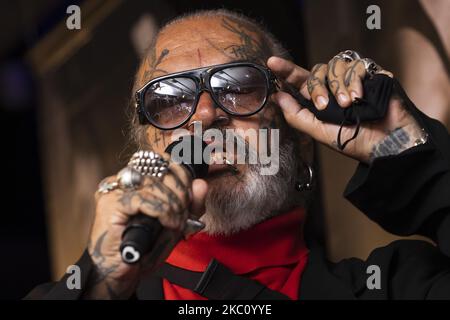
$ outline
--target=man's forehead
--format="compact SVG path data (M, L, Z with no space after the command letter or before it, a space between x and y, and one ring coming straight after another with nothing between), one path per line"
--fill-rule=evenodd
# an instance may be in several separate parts
M264 64L269 55L267 46L258 32L238 21L227 17L212 17L200 18L179 22L166 28L160 34L155 45L147 56L141 71L142 75L140 83L142 84L156 77L171 73L235 61L247 60Z
M184 41L209 40L213 40L217 41L221 39L231 41L237 43L254 39L259 38L260 31L248 24L230 17L218 16L212 17L208 16L192 18L174 23L166 27L160 34L159 41L168 40L172 40L176 42Z
M160 66L169 73L192 69L229 62L237 60L238 58L224 54L223 49L234 45L234 41L224 38L215 38L184 40L186 39L171 39L167 41L158 42L156 46L156 53L157 59L163 52L167 53L164 58L160 62Z

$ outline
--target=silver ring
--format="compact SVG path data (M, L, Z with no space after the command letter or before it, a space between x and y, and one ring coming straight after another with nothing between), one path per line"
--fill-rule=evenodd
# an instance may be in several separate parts
M334 58L340 59L345 61L346 62L351 62L358 59L361 59L361 55L355 51L351 50L346 50L344 51L343 51L334 56Z
M118 188L119 186L118 182L116 181L112 182L104 181L100 183L98 187L98 193L105 194L106 194Z
M167 173L169 169L169 162L167 161L158 154L152 151L142 151L142 150L135 153L129 161L128 166L131 167L137 171L142 175L157 177L162 179Z
M368 58L364 58L360 60L364 63L364 66L367 74L368 74L372 76L376 74L378 72L384 70L379 65L375 63L372 59Z
M100 183L97 192L101 194L106 194L112 191L120 188L125 191L128 190L134 190L139 189L142 185L144 178L141 173L133 168L128 166L121 170L117 175L117 180L112 182L108 181L104 181Z
M127 167L123 168L117 175L117 180L113 182L104 181L100 183L97 191L102 194L105 194L119 188L123 190L135 190L141 188L144 180L144 176L150 176L157 177L162 179L169 170L169 163L159 155L152 151L137 151L132 157L129 162Z
M134 190L138 189L142 186L144 178L142 174L137 170L132 167L128 166L127 166L118 173L117 178L117 182L119 187L123 190Z

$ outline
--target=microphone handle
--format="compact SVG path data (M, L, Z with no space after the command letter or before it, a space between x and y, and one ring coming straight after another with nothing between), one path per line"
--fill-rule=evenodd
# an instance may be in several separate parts
M125 263L130 264L137 263L144 254L150 251L156 242L160 234L163 230L163 227L157 218L153 218L140 213L131 218L122 236L122 240L120 248L122 259Z

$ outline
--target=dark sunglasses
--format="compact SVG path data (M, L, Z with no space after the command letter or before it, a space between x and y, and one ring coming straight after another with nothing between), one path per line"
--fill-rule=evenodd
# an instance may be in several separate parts
M235 62L174 73L153 79L136 92L136 108L141 125L149 123L160 129L171 130L183 126L195 112L200 95L204 91L209 92L216 105L230 115L240 117L250 116L258 112L263 108L269 96L277 90L276 76L267 68L251 62Z

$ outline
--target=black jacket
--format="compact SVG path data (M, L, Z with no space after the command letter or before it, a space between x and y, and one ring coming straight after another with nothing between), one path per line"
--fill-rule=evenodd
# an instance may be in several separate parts
M375 249L365 261L356 258L346 259L336 264L328 262L322 248L318 247L310 247L309 259L301 280L300 299L450 299L450 137L445 127L439 122L429 118L418 110L402 92L407 107L429 135L427 143L410 149L396 156L390 156L376 159L371 165L360 164L347 186L343 195L371 219L391 233L404 236L414 234L424 235L435 242L436 246L423 241L404 240L396 241L385 247ZM86 251L76 265L81 267L82 290L69 290L66 285L67 275L58 282L40 285L34 289L27 295L26 299L77 299L81 297L92 268L92 262ZM274 295L260 295L262 286L237 276L233 281L222 278L223 272L218 277L219 288L213 288L212 292L203 291L207 297L233 299L251 298L260 299L281 297ZM161 278L165 275L152 275L142 280L134 296L137 299L164 299ZM381 289L369 289L366 283L369 276L366 269L371 265L377 265L381 273ZM220 284L226 286L236 280L236 284L224 295ZM201 275L187 272L185 276L200 279ZM174 283L178 283L175 274Z

